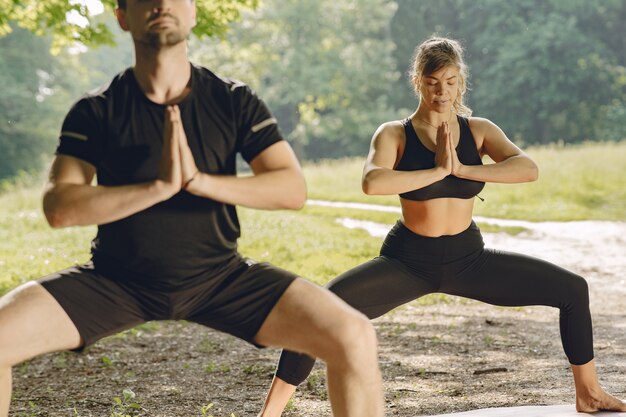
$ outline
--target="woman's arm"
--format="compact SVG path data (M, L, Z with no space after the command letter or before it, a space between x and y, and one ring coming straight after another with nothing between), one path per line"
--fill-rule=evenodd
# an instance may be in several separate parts
M404 129L401 123L396 121L381 125L375 133L372 140L369 153L364 168L362 178L362 190L369 195L392 195L411 191L427 186L444 178L451 173L450 146L447 140L447 126L438 129L435 167L430 169L411 171L397 171L393 169L401 157L405 139Z
M538 167L530 157L509 140L503 131L495 123L483 118L472 118L470 125L471 131L474 136L481 155L487 154L495 163L483 165L464 165L460 163L456 154L452 152L452 174L460 178L486 182L503 183L518 183L534 181L538 178Z

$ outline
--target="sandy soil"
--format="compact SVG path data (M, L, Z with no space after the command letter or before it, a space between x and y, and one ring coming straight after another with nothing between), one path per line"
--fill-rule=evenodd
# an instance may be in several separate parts
M108 416L115 415L168 416L254 416L261 405L279 354L277 350L258 350L234 338L191 324L165 321L101 341L82 354L64 353L45 355L14 369L14 395L12 416ZM380 361L384 377L387 416L422 416L489 407L565 404L573 403L574 395L569 366L561 348L558 327L558 311L546 307L500 308L455 297L451 303L424 306L408 304L375 321L380 341ZM540 256L585 276L589 282L597 361L603 387L619 397L626 398L626 303L622 300L626 294L625 275L626 223L607 222L525 223L529 231L516 236L501 234L485 234L488 246ZM309 380L302 385L286 416L330 416L324 381L323 365L318 364ZM377 225L383 234L386 226Z

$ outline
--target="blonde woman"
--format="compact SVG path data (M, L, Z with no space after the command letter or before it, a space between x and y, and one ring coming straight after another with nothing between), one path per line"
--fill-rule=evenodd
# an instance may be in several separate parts
M384 123L374 134L362 178L363 191L367 194L400 195L402 216L386 237L378 257L343 274L329 284L328 288L351 305L371 318L379 317L394 308L427 294L437 292L466 297L501 306L545 305L560 308L560 328L563 347L572 369L576 391L576 409L581 412L604 410L626 411L626 405L600 388L595 368L587 282L582 277L550 263L527 256L484 248L482 236L472 217L474 199L487 183L520 183L537 180L538 170L532 159L510 141L499 127L487 119L470 116L472 111L462 102L466 90L467 70L461 45L456 40L432 37L417 47L410 77L420 102L417 110L406 119ZM315 359L284 350L273 382L260 417L280 416L297 385L305 380L313 366ZM483 165L481 159L486 154L496 163Z

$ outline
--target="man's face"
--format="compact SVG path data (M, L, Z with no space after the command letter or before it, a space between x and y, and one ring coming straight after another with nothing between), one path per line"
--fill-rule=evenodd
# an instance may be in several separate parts
M117 18L123 30L130 31L135 41L157 49L168 46L173 46L186 40L195 24L196 13L195 4L192 0L128 0L126 9L117 9Z

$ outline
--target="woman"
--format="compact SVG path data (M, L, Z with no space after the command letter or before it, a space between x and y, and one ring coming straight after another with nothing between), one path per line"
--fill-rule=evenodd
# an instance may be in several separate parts
M488 119L469 117L472 111L462 103L466 88L467 70L459 43L450 39L433 37L417 47L411 73L411 81L420 100L417 110L406 120L386 122L375 132L363 174L362 184L365 194L400 194L402 217L387 235L378 257L345 273L330 283L329 289L370 318L378 317L396 307L429 293L438 292L470 298L501 306L547 305L560 308L560 331L564 350L571 365L576 391L576 410L583 412L602 410L626 411L626 404L604 392L599 384L595 369L587 282L583 278L550 263L523 255L485 249L479 229L472 220L474 197L482 190L485 182L518 183L537 180L538 172L535 163L506 137L502 130ZM305 380L313 367L314 359L284 350L261 416L279 416L297 385ZM481 158L487 154L495 163L482 165Z

